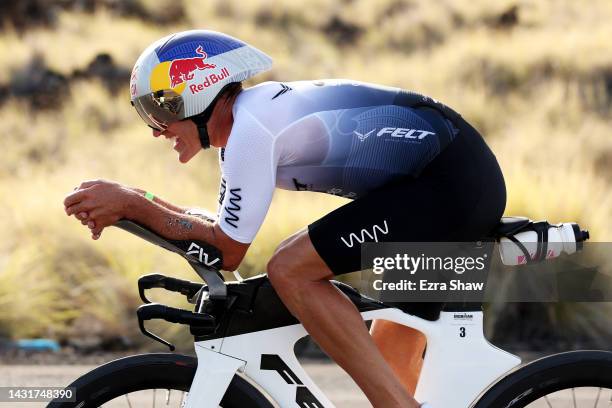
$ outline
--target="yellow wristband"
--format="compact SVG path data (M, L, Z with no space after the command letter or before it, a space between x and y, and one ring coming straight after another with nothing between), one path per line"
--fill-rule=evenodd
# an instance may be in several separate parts
M144 195L146 199L151 200L149 201L153 201L155 197L154 194L151 193L147 191Z

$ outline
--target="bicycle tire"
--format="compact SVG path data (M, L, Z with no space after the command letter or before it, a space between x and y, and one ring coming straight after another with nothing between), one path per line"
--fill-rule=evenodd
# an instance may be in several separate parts
M76 402L60 402L52 401L46 408L86 408L97 407L117 397L133 392L151 389L164 389L188 391L196 371L197 365L197 359L189 356L169 353L152 353L126 357L115 360L98 367L82 376L68 386L75 388ZM235 375L230 384L221 402L220 406L224 408L236 408L251 407L271 408L275 407L262 393L246 380L239 375Z
M481 395L469 408L521 408L536 400L554 392L572 388L585 387L596 387L612 389L612 352L606 351L572 351L548 356L517 368L507 374L487 389Z

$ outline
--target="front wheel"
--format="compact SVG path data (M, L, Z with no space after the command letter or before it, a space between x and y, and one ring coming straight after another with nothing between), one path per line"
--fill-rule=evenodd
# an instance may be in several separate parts
M155 407L156 405L172 407L181 407L192 382L197 366L197 359L188 356L166 353L138 355L122 358L103 365L84 375L68 386L75 388L76 402L51 402L46 408L87 408L104 406L113 407ZM252 385L242 377L235 374L219 406L226 408L263 407L273 408L272 403Z
M612 352L604 351L575 351L549 356L535 361L512 371L490 387L472 404L470 408L553 408L557 407L590 408L607 408L612 407Z

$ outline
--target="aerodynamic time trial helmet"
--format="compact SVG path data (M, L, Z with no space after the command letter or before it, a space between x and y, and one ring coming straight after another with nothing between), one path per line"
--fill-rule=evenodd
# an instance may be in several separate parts
M243 81L271 68L273 60L260 50L228 35L208 30L191 30L170 35L158 40L145 49L136 62L130 78L130 92L132 104L148 126L161 131L171 122L191 118L197 125L203 147L208 147L208 137L206 125L216 101L224 88L230 84Z

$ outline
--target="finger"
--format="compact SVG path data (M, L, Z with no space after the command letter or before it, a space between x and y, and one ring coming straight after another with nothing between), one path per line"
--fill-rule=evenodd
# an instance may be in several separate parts
M89 220L94 222L94 229L100 229L108 227L114 225L118 219L119 218L115 216L103 215L95 216L91 215Z
M88 212L88 219L92 220L96 220L101 217L104 217L105 211L104 207L97 207Z
M100 235L104 229L105 228L101 226L97 226L92 229L91 230L92 235Z
M90 187L94 185L103 183L105 180L100 179L96 179L94 180L88 180L81 183L79 187L81 189L85 189Z
M83 212L89 212L92 208L91 209L91 205L92 204L87 201L82 201L84 202L79 202L70 206L65 209L67 215L71 215L76 214Z
M81 224L85 226L89 225L88 224L89 219L88 221L88 219L83 219L82 221L81 219Z
M87 220L87 226L91 229L98 227L103 227L107 226L104 222L104 218L107 218L104 214L104 209L102 208L96 208L89 212L89 216Z
M92 234L92 239L94 240L98 240L100 238L101 234L102 233L95 233L97 234Z
M64 206L67 208L83 200L86 196L86 191L80 189L66 196L64 200Z
M80 220L86 220L89 216L87 212L80 212L76 214L75 217Z

